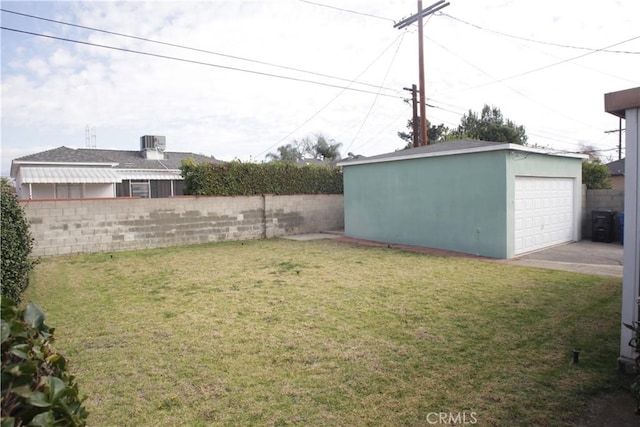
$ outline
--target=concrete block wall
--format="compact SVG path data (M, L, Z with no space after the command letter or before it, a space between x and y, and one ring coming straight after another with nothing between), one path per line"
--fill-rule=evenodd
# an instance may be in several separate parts
M140 249L231 240L243 240L340 229L344 227L342 195L320 195L278 196L267 195L244 197L183 197L156 199L95 199L22 201L35 241L32 256L45 256Z
M344 207L342 195L304 195L276 196L264 195L266 216L265 227L265 238L295 234L312 233L322 231L344 229Z
M624 211L624 190L608 189L610 190L586 190L583 226L583 239L590 239L592 236L592 228L591 215L592 211L615 211L619 213ZM620 240L619 229L619 219L617 216L614 221L614 236L616 240Z

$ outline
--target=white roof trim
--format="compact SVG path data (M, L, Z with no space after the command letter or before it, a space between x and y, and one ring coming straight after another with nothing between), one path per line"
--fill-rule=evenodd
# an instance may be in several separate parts
M60 162L40 161L18 160L13 160L11 164L10 171L10 176L17 177L21 168L29 167L34 166L59 166L82 167L114 167L118 165L118 163L110 162Z
M122 180L114 170L106 168L80 168L76 167L70 168L61 168L51 167L47 168L39 167L23 167L20 169L21 183L118 183Z
M547 150L531 148L517 144L504 143L506 144L491 145L480 147L444 151L432 152L424 152L413 154L376 158L360 158L352 160L344 160L337 163L337 166L350 166L355 165L379 163L413 159L434 157L474 153L496 151L509 150L533 153L546 155L584 159L590 157L585 154L570 153L562 152L554 152Z
M118 169L117 172L121 179L126 180L183 180L180 170L164 169L166 170L134 169Z

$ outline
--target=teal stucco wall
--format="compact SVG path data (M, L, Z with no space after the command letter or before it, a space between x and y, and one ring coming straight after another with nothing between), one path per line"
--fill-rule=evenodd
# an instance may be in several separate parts
M345 236L385 242L423 246L444 249L497 258L507 258L507 194L506 169L508 152L504 150L432 157L356 165L344 165Z
M344 166L345 235L375 241L431 247L496 258L510 258L514 256L515 243L514 208L515 177L520 176L573 178L574 184L574 240L579 240L581 216L581 159L524 151L506 149L502 150L465 153Z

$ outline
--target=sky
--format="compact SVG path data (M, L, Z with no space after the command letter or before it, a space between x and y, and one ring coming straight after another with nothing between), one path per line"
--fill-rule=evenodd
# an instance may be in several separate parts
M393 24L417 12L417 0L285 0L211 1L197 2L185 1L63 2L1 1L1 175L8 176L12 159L58 147L139 150L141 135L165 135L168 151L193 152L222 160L261 161L279 146L319 134L342 144L342 156L352 153L366 156L391 152L405 145L396 132L405 130L412 113L407 87L418 83L418 38L417 23L398 31ZM618 159L617 118L604 112L604 94L640 86L640 2L636 0L538 0L450 0L450 6L424 20L425 95L429 122L456 128L465 112L479 112L485 104L498 107L505 117L526 128L529 143L553 152L576 152L593 145L605 162Z

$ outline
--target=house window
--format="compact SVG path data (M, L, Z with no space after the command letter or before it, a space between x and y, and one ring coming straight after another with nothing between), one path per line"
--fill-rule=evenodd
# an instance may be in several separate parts
M152 180L150 182L151 194L151 198L164 198L172 196L172 181L168 180Z
M185 184L183 180L175 180L177 181L173 181L174 185L174 190L173 188L174 194L172 195L185 195Z
M60 199L83 198L83 188L82 184L71 184L66 183L62 184L55 184L55 198Z
M116 183L116 197L130 197L130 184L129 180L123 180L122 182L118 183Z
M131 197L150 198L150 188L149 181L131 181L130 185L131 191Z

